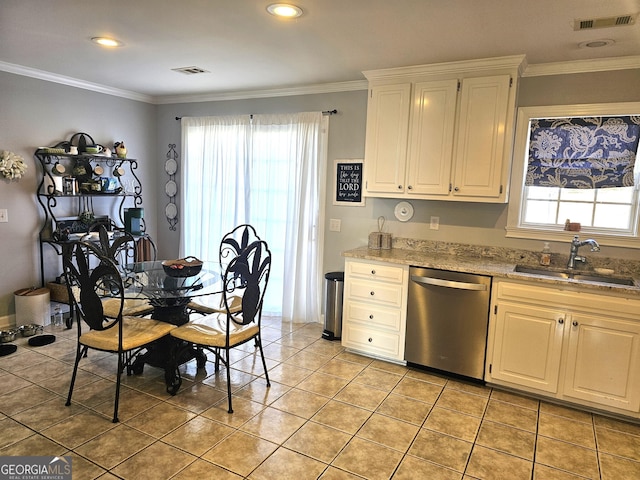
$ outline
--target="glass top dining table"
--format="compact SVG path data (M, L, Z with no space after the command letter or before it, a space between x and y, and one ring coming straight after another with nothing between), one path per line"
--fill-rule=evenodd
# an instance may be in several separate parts
M193 298L216 294L222 292L222 279L226 265L215 262L204 262L201 271L194 275L186 277L180 277L169 275L164 269L161 261L146 261L126 264L123 268L122 273L125 289L124 295L125 299L147 299L154 308L152 318L179 325L185 324L188 320L187 305Z

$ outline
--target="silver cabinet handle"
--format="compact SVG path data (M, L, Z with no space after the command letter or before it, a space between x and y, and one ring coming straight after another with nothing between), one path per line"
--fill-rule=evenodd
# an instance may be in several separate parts
M573 321L572 324L574 326L578 326L578 321Z
M373 339L370 337L368 340L369 343L372 343Z
M371 270L371 274L374 275L376 274L376 270L374 269L375 270Z
M564 319L563 318L559 318L558 321L559 324L563 324L564 323Z
M371 313L369 316L370 319L373 319L374 317L373 313L372 315Z
M398 185L398 189L402 189L403 188L402 185Z
M411 275L411 280L417 283L428 285L438 286L452 288L457 289L477 291L487 291L487 285L474 283L452 281L436 278L426 277L422 277L414 275Z
M375 292L373 291L371 291L370 294L372 296L374 296Z

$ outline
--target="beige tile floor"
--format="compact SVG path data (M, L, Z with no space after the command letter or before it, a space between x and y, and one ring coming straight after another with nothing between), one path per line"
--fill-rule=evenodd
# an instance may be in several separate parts
M345 352L339 343L320 339L321 327L316 324L288 324L275 318L265 319L263 330L265 349L272 386L267 390L260 361L251 345L233 354L232 377L235 414L227 414L225 370L215 375L212 363L198 371L193 361L183 367L184 383L176 397L166 393L161 370L146 366L143 375L124 377L118 425L111 422L115 365L113 356L94 352L82 362L72 406L64 407L74 357L75 331L58 330L56 343L43 347L29 347L24 339L17 340L18 352L0 359L0 380L3 386L0 402L0 455L72 455L74 479L240 479L473 479L640 479L640 426L486 387L477 386Z

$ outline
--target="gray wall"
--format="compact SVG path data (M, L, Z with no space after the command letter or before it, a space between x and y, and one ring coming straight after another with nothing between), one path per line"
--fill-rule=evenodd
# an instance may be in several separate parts
M7 322L2 318L14 313L13 291L40 284L38 239L43 213L35 195L38 182L37 167L33 154L37 147L52 145L68 138L76 132L85 132L92 136L96 142L107 145L123 140L129 149L129 156L139 159L139 171L143 186L143 204L149 232L155 236L157 214L155 202L156 195L155 164L160 163L156 154L155 119L156 106L31 78L0 72L0 150L8 150L22 155L28 165L27 175L18 181L0 180L0 208L8 209L9 223L0 223L0 325ZM50 249L46 249L48 280L62 273L59 259ZM97 211L99 201L93 204Z
M175 120L175 116L199 116L296 112L305 111L323 111L335 109L339 112L330 117L329 124L328 157L327 174L331 175L334 159L363 158L366 117L367 91L359 91L245 100L165 105L158 107L158 129L159 149L168 150L168 145L174 143L180 146L181 134L180 122ZM368 233L369 221L373 214L371 201L365 208L333 206L331 199L333 191L331 185L327 185L328 194L325 200L327 211L327 225L329 218L343 218L341 233L327 232L325 238L325 270L342 269L342 251L362 244ZM161 246L159 252L160 256L172 258L178 255L179 233L170 231L168 223L159 220L158 242ZM169 177L162 171L158 179L163 185ZM160 195L159 204L167 204L168 197Z
M90 133L97 142L106 144L124 139L132 157L139 159L146 221L149 231L157 240L160 257L171 258L178 254L179 234L171 231L164 215L164 207L168 200L163 190L168 177L163 168L169 144L175 144L180 152L180 124L175 116L194 116L305 111L337 109L339 113L331 117L330 124L327 175L331 174L334 159L363 158L367 93L363 91L243 100L177 104L156 106L6 73L0 72L0 148L21 154L30 164L27 176L18 182L0 181L0 207L9 210L9 223L0 223L0 320L14 312L13 291L39 283L37 239L42 213L34 194L37 185L33 151L39 145L50 145L79 131ZM378 215L386 216L388 230L396 236L539 250L541 242L505 238L507 206L500 205L431 201L413 201L415 217L408 223L396 222L393 213L397 199L367 199L365 207L333 206L331 199L333 184L327 185L324 271L343 269L342 251L366 244L369 231L376 230ZM640 69L634 70L540 77L526 77L521 80L519 106L584 103L640 101ZM605 247L602 255L640 260L640 250ZM328 223L331 218L342 219L342 232L328 232ZM440 216L440 230L429 230L429 217ZM48 276L54 277L60 265L53 260L48 266ZM565 244L552 244L553 251L565 251Z

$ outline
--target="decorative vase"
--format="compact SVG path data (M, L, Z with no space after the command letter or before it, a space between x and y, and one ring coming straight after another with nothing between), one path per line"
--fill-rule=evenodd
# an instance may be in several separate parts
M121 158L126 158L127 154L127 149L123 142L118 142L113 146L115 146L115 150L118 157Z

